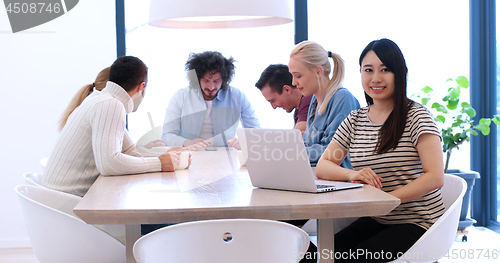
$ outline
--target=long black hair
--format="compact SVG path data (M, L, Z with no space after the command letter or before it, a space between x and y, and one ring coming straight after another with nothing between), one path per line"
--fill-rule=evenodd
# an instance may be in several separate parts
M404 57L399 47L392 40L386 39L382 39L378 40L374 40L367 45L361 54L359 60L360 68L363 59L369 51L373 50L378 57L388 70L394 73L394 91L393 95L394 103L394 107L391 113L381 128L378 141L375 149L375 153L383 153L395 149L404 132L407 117L409 109L413 106L413 101L407 98L407 69ZM373 105L373 99L365 92L365 97L368 105Z

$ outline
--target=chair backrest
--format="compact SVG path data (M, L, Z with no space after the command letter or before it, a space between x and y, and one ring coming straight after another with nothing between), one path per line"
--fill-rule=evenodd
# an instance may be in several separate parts
M26 183L30 185L41 186L43 179L43 175L34 173L25 173L22 175L25 180Z
M48 161L48 157L43 157L45 158L41 158L39 161L43 169L45 169L46 166Z
M212 220L183 223L159 229L144 236L135 243L133 250L134 256L138 263L149 263L170 262L174 263L185 262L201 262L208 263L213 262L222 263L227 262L252 263L281 262L279 263L298 262L309 246L309 236L301 229L292 225L277 221L254 219L226 219L222 220Z
M86 223L74 215L72 210L81 199L80 197L42 187L27 185L21 185L14 188L19 198L31 243L35 255L40 262L65 263L69 262L76 263L92 262L113 263L122 263L126 261L126 257L125 246L116 239L93 226Z
M443 201L446 211L417 241L403 256L392 262L433 262L442 258L452 246L457 232L461 208L463 197L467 188L467 185L464 179L458 176L450 174L444 174L444 184L441 191Z

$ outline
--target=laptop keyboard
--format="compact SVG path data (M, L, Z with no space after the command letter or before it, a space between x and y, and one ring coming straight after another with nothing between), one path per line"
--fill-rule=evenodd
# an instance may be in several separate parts
M317 189L332 188L333 186L333 188L336 186L332 185L324 185L318 184L316 185Z

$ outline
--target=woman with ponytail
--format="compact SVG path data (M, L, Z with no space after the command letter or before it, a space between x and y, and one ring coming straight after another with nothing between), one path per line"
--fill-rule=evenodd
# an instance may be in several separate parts
M315 166L324 151L327 147L341 122L346 118L351 111L359 109L360 105L357 99L346 89L342 87L344 75L344 63L341 57L337 54L327 51L316 42L308 41L303 41L295 46L291 53L288 66L293 78L292 84L298 88L304 96L314 95L310 103L307 118L307 125L304 134L304 141L311 166ZM352 168L347 157L341 165L346 168ZM329 58L333 63L333 69L330 63Z
M81 104L84 99L94 91L94 89L100 91L105 88L107 82L109 78L109 66L100 72L97 76L94 83L83 86L74 96L62 114L59 123L59 132L63 129L66 124L68 118L73 111Z

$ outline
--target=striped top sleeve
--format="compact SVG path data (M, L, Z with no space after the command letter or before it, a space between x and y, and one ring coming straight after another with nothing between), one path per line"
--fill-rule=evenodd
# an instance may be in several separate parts
M441 136L427 108L415 102L408 113L405 130L395 150L375 155L374 151L382 124L372 123L368 117L369 106L351 112L349 116L342 122L333 138L342 147L349 152L354 171L370 167L378 176L383 177L382 190L386 192L393 191L411 182L424 173L416 147L420 135L427 133ZM374 218L379 222L385 224L397 224L412 223L427 229L445 212L439 188L430 193L418 199L400 205L387 215Z

